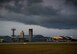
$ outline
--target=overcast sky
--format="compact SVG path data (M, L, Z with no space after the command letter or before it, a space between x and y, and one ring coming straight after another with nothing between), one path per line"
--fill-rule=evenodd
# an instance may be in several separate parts
M13 24L14 28L15 27L20 25L15 24L17 23L21 24L22 27L26 26L31 27L33 27L33 29L36 25L36 29L40 30L41 31L43 31L37 27L39 27L39 26L43 28L41 29L47 29L47 32L46 33L50 35L52 34L49 34L53 32L54 36L55 34L57 35L61 34L60 35L71 35L75 37L77 36L77 32L76 34L77 30L77 0L0 0L0 21L1 22L0 25L1 25L0 28L1 30L0 31L0 35L1 34L5 33L1 31L8 31L6 30L8 29L4 27L7 27L6 23L2 24L4 23L2 22L9 22L9 21L13 23L7 23L8 25L8 26ZM54 31L58 31L58 32L54 32ZM68 33L66 34L66 30ZM38 33L37 31L35 34ZM43 35L45 32L42 33ZM52 32L49 32L51 30ZM60 30L62 32L59 32ZM16 23L13 22L15 22L16 20ZM63 32L65 33L60 33ZM40 31L40 35L41 33ZM31 25L33 26L30 26Z

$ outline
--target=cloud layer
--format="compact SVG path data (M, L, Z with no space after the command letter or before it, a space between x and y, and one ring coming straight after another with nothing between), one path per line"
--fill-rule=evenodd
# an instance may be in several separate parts
M22 22L26 24L32 24L44 26L50 28L65 29L77 29L77 23L76 25L77 19L77 1L75 0L36 0L38 1L34 0L0 0L0 20L16 21Z

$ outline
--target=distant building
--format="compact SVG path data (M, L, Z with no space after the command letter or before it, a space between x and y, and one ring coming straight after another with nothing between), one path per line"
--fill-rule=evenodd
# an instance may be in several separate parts
M45 37L47 41L48 42L52 42L52 38L50 37Z
M24 31L21 31L19 36L19 40L20 42L24 42Z

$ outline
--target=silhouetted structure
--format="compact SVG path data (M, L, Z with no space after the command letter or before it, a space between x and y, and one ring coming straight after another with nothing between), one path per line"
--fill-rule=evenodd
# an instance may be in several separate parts
M17 29L13 28L11 29L12 31L12 39L14 43L15 40L15 30Z
M20 42L24 42L24 31L21 31L19 36L19 40Z
M33 36L33 29L29 29L29 38L30 36L29 40L31 43Z
M47 42L47 38L41 35L35 35L32 39L33 42Z
M7 42L5 43L9 42L12 42L12 38L9 36L0 36L0 42Z

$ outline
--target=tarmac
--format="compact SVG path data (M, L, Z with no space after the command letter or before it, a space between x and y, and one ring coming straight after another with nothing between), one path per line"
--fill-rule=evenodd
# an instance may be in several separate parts
M11 44L24 44L22 45L31 44L55 44L59 43L57 44L62 43L77 43L77 42L13 42L9 43L0 43L0 45L6 44L4 45L8 44L6 45Z

